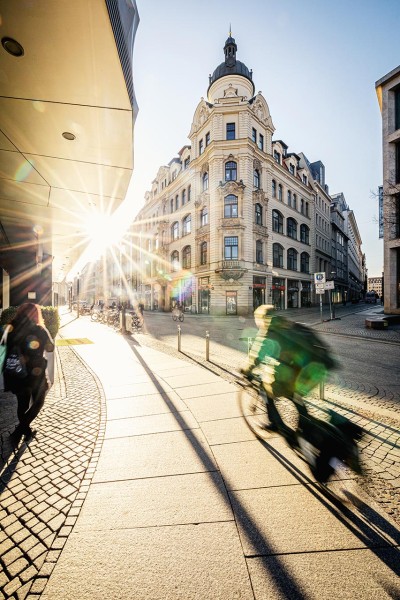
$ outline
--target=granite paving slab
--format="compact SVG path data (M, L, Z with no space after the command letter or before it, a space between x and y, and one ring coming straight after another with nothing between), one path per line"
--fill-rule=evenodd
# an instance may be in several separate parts
M89 491L78 522L75 531L128 529L136 527L143 527L225 521L233 521L233 515L228 497L220 473L213 472L192 474L95 484Z
M237 399L236 392L230 391L226 393L215 393L198 397L184 397L185 402L199 422L206 421L223 419L224 418L241 417L242 415ZM179 390L179 395L183 397L182 390Z
M124 418L171 412L178 412L188 410L186 405L174 392L170 392L164 395L158 394L133 396L129 397L113 399L107 402L107 416L109 420Z
M40 600L114 600L118 599L153 600L182 600L229 599L254 600L246 565L238 538L235 523L212 523L208 524L177 526L173 527L141 528L118 531L73 533L68 540L60 559Z
M105 433L105 439L109 439L127 436L132 436L148 434L161 433L171 431L178 431L184 429L196 429L200 428L190 411L181 411L181 416L184 421L184 425L181 419L177 420L176 414L172 413L157 414L135 417L123 418L112 420L108 420Z
M198 430L188 430L149 435L104 440L102 451L94 477L93 482L125 480L129 479L190 473L212 471L216 469L216 465L203 434Z

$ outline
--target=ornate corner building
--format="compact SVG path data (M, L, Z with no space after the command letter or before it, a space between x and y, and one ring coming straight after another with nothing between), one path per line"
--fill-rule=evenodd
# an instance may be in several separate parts
M272 140L275 130L267 103L261 92L256 93L252 73L236 56L237 48L235 40L229 35L224 47L224 60L210 76L206 99L202 98L195 111L189 135L190 141L168 165L160 167L133 226L134 244L137 248L138 278L136 290L148 309L168 310L175 301L181 302L187 311L217 315L250 314L261 304L272 304L281 309L309 306L314 301L313 272L324 271L329 279L331 269L331 251L330 198L325 181L324 165L320 162L310 163L304 155L288 152L288 147L282 140Z

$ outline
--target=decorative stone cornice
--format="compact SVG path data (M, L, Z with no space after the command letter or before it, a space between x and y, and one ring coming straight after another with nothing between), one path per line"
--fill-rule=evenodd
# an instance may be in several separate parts
M198 195L198 196L194 203L195 207L197 208L201 206L208 206L209 204L209 202L210 196L208 192L202 192L202 193Z

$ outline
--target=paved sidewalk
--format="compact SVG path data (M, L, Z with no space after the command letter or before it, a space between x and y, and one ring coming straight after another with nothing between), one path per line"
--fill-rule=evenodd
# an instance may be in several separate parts
M321 493L303 462L290 451L278 436L261 445L247 428L238 410L237 387L203 368L127 339L106 327L81 319L72 321L60 330L65 340L71 340L73 346L59 346L60 365L57 372L56 389L59 391L43 417L49 420L49 408L54 410L46 428L53 426L58 413L57 429L51 434L54 450L63 438L63 426L69 433L70 451L82 457L78 468L82 483L69 490L70 508L57 511L64 516L61 528L50 531L53 540L42 550L41 570L28 594L28 578L23 592L21 586L3 596L43 600L95 599L320 599L334 598L400 598L399 527L348 479L331 484L344 500L358 496L357 509L353 503L342 504ZM33 470L47 430L30 444ZM69 414L63 399L87 400L76 419L77 404L72 403ZM79 470L89 453L89 461L81 472ZM94 425L98 433L91 437ZM74 462L75 456L63 457Z
M197 598L202 599L227 598L391 598L395 589L400 595L398 549L400 534L394 523L378 513L367 497L360 500L358 509L337 504L318 490L304 464L287 449L279 436L264 446L257 441L247 429L238 410L236 387L205 370L128 341L108 329L89 322L75 321L63 329L63 335L70 338L86 337L95 343L74 348L100 379L106 396L107 418L103 444L82 510L42 596L43 600L57 599L136 598ZM348 494L359 493L348 479L344 484Z

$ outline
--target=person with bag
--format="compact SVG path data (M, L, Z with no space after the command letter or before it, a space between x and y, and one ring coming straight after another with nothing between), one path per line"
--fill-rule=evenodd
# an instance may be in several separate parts
M37 416L43 406L46 394L49 388L49 383L46 370L47 361L44 357L44 351L50 352L54 351L54 343L49 332L45 327L40 306L33 303L25 303L18 308L14 318L5 330L1 343L6 345L6 355L3 366L4 389L16 395L18 403L17 412L19 423L10 437L12 445L16 448L23 436L27 442L37 432L30 427L31 423Z

